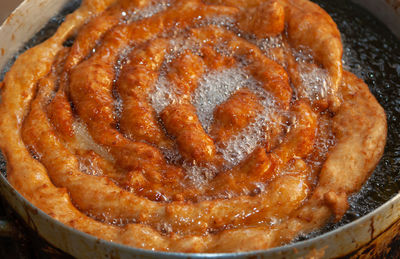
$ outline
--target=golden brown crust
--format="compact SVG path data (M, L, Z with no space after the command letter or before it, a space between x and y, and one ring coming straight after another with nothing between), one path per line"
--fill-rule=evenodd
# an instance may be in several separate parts
M142 9L151 7L152 1L140 0L136 1L86 0L61 26L53 37L20 56L5 78L0 107L0 146L7 159L8 181L36 206L56 219L77 229L104 239L146 249L189 252L228 252L264 249L288 242L302 232L308 232L325 224L333 214L339 220L347 209L347 196L360 188L382 155L386 137L386 122L385 113L362 81L347 71L342 74L340 34L331 18L316 5L305 0L253 1L235 0L178 0L148 17L135 17ZM239 66L240 72L253 79L218 105L209 135L195 108L194 94L208 75L232 70ZM311 99L306 84L299 80L300 64L294 57L299 46L308 48L313 58L306 62L307 69L327 72L328 92L321 103ZM254 42L250 42L217 23L220 16L232 19L242 33L260 37L282 34L284 44L273 51L280 54L280 64L273 61ZM262 133L256 145L239 161L231 161L225 156L231 141L260 121L260 113L265 121L257 130ZM157 108L150 96L159 90L161 79L166 80L170 101ZM176 40L181 33L191 48L172 52L170 37ZM66 48L61 45L68 37L78 33L72 48ZM267 10L269 16L278 18L271 23L263 20L259 10ZM121 98L122 111L119 115L115 109L115 97ZM249 20L242 14L254 11L255 19ZM171 159L175 145L181 154ZM122 14L132 12L130 20Z
M255 120L257 116L263 110L263 106L260 103L257 96L247 89L241 89L236 92L225 102L221 104L215 109L214 114L214 121L211 130L211 134L214 138L216 142L224 142L229 140L233 136L237 134Z

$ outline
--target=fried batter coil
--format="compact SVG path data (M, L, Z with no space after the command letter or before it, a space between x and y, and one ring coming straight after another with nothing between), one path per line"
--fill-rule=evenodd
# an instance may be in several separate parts
M307 232L325 223L333 213L338 220L347 208L346 196L360 187L379 158L384 146L386 123L384 112L363 83L347 72L342 76L340 35L330 17L317 6L307 1L170 1L115 1L115 3L89 0L70 16L51 39L21 56L6 77L2 96L1 147L9 162L9 181L37 206L64 223L105 239L147 249L190 252L230 252L269 248L289 241L301 232ZM195 98L209 74L237 71L250 78L245 85L217 104L208 125L204 125ZM310 53L309 66L327 71L326 95L320 95L321 103L302 93L305 84L298 83L298 51L304 49ZM226 154L233 142L259 122L262 117L263 125L256 129L261 136L239 161L228 160ZM278 65L257 43L265 37L281 37L281 45L273 49L281 54ZM359 162L338 168L337 163L347 156L343 150L355 143L358 152L354 155ZM151 99L164 79L166 90L161 109ZM76 30L77 36L71 48L62 48L62 43ZM276 23L264 21L258 10L269 10L268 16L277 18ZM140 12L155 6L158 11L149 15L137 16ZM352 174L352 183L341 183L342 175ZM353 129L347 124L357 118L363 122ZM245 11L255 12L254 20L246 20ZM319 40L310 41L306 35L311 33ZM17 76L22 70L22 63L26 69L22 76ZM4 144L10 138L16 139L14 143ZM32 183L28 186L23 184L25 178ZM313 16L322 18L316 24ZM354 168L355 174L344 168ZM182 49L175 48L178 41Z

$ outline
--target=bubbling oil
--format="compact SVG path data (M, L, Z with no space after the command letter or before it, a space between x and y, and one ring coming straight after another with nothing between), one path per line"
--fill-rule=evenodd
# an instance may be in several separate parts
M374 95L385 110L387 115L388 129L387 144L382 158L372 174L360 191L349 198L350 207L340 222L329 224L322 229L305 236L299 238L299 240L307 239L329 231L353 221L371 212L397 194L400 190L400 130L398 126L400 119L400 56L395 53L400 53L400 41L379 21L371 14L358 5L345 0L332 1L326 0L312 0L328 12L336 23L341 34L342 38L344 53L343 59L344 69L348 70L364 80Z
M399 192L400 188L400 139L400 130L397 125L400 120L400 56L393 53L400 53L400 41L382 24L366 11L349 1L343 0L332 1L326 0L314 0L330 14L337 24L342 34L344 53L343 59L345 68L363 79L369 86L372 92L386 111L388 119L388 141L383 157L370 178L360 192L349 198L350 208L341 221L334 224L330 224L318 231L299 239L309 238L350 222L368 213L384 203ZM8 63L1 72L0 81L19 55L28 49L42 42L51 36L62 22L67 14L75 10L80 4L80 0L73 0L56 16L52 18L46 26L24 45ZM263 45L267 51L271 46L281 47L281 38L267 39L258 44L263 51ZM206 119L211 112L206 109L210 107L202 107L198 103L197 110L205 109L199 119L207 131L208 127ZM207 84L207 80L216 80L227 75L219 75L207 74L203 79L203 84ZM149 13L160 11L167 6L169 1L163 1L162 5L157 5L155 9L148 10ZM6 176L6 163L3 156L0 156L0 170ZM199 175L196 170L202 171L202 168L193 168L192 177L194 178ZM72 38L65 42L66 47L74 43ZM211 24L223 22L217 21L210 21ZM311 82L319 86L322 82ZM163 103L158 103L162 106L158 109L162 109ZM238 81L243 82L247 80L241 79ZM222 100L216 100L215 105L219 102ZM135 20L138 16L132 15ZM241 75L237 73L233 76ZM246 82L247 87L250 82ZM199 92L203 88L199 87ZM309 79L305 76L304 80ZM228 73L233 71L224 71Z

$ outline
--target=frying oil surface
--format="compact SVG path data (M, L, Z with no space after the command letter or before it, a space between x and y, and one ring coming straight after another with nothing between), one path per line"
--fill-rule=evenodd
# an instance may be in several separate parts
M365 81L376 98L386 111L388 123L388 133L387 142L384 154L380 162L366 184L362 188L360 192L349 198L350 208L340 222L326 226L324 229L312 235L323 233L352 221L370 212L384 203L399 192L400 188L400 147L400 130L398 126L400 118L400 56L396 53L400 53L400 41L379 21L369 13L351 2L343 0L336 1L316 0L318 4L328 12L336 23L341 33L344 50L344 67Z
M360 192L352 197L350 202L351 208L340 223L326 227L324 231L351 221L369 212L386 201L400 190L400 179L398 175L400 164L400 150L399 129L395 126L400 117L399 111L400 103L400 57L392 53L400 53L400 42L369 14L347 1L334 1L320 0L316 2L328 11L338 25L342 35L344 47L344 59L346 68L365 80L378 100L386 110L388 117L388 142L384 156L370 179ZM200 120L207 131L209 124L206 118L211 115L214 107L228 98L229 93L241 88L245 85L248 87L256 83L233 69L224 71L219 74L208 73L203 78L195 95L194 102L199 113ZM237 137L237 141L232 141L232 152L227 152L226 161L241 161L236 157L252 150L252 144L256 145L258 141L257 137L258 127L257 122L248 130L256 132L251 139L246 139L247 133ZM48 38L62 21L64 16L78 6L79 1L73 1L61 14L52 19L46 27L27 43L20 53ZM218 83L218 79L224 89L221 93L207 92L207 83ZM273 41L258 44L263 50L262 46L270 46L280 41ZM153 104L162 106L164 101L153 97ZM195 171L202 168L192 168L194 179L200 173ZM242 152L237 152L235 146L247 149ZM312 82L316 85L323 85L323 76L322 81ZM268 97L264 95L266 103L263 107L268 107ZM203 99L209 100L210 104L203 106L206 102L200 101ZM2 171L5 172L4 162L2 160L1 167ZM303 79L307 81L309 77L305 72ZM162 82L157 85L162 88ZM261 116L260 121L266 119ZM8 65L4 70L8 70Z

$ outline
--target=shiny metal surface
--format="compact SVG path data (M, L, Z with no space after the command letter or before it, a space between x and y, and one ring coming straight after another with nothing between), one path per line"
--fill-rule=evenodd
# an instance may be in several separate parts
M0 12L0 23L4 23L3 22L9 15L22 1L23 0L0 0L0 7L1 5Z
M232 258L248 258L252 257L267 258L296 258L301 257L328 258L344 256L362 247L378 236L392 225L400 220L400 193L396 196L374 211L351 223L315 238L293 244L264 251L258 251L246 253L224 254L197 254L163 253L138 249L104 241L66 226L53 219L38 209L13 189L4 176L0 175L0 193L23 219L40 235L50 243L64 251L78 258L158 258L162 256L166 258ZM7 62L17 50L41 28L51 17L57 13L68 0L53 1L49 0L23 1L18 8L0 28L0 67L4 67ZM386 19L385 23L400 37L400 15L393 11L386 11L390 6L385 0L354 0L380 17ZM377 4L383 8L376 8Z
M355 3L363 7L372 13L384 23L399 39L400 37L400 0L351 0Z

